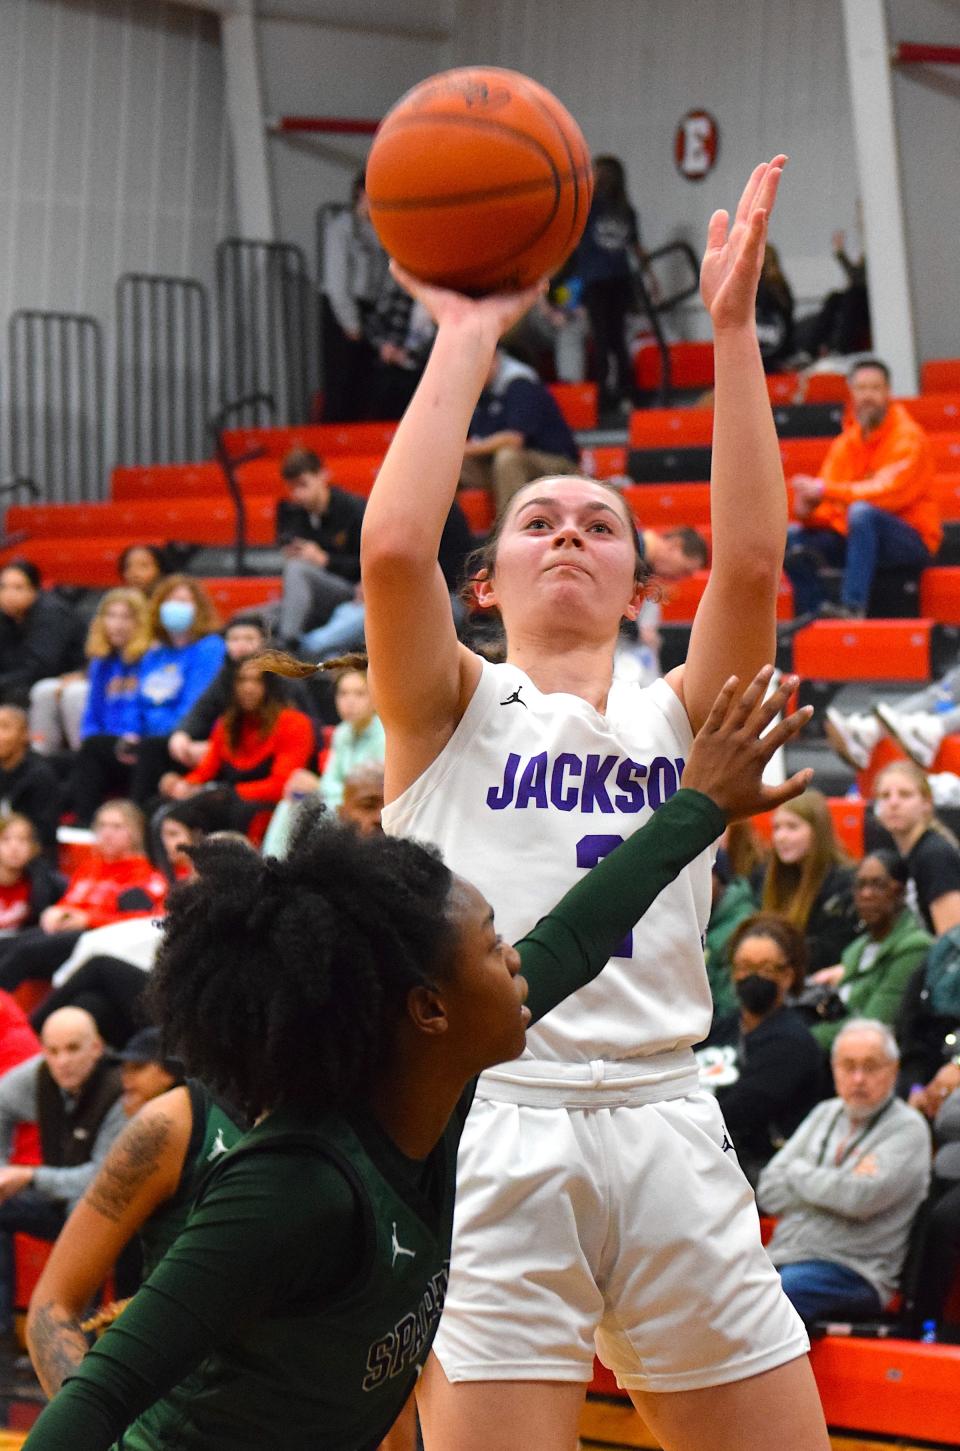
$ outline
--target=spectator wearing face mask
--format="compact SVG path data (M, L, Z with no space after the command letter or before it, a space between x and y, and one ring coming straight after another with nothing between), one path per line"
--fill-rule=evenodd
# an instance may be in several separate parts
M732 982L738 1009L716 1020L698 1056L702 1081L715 1092L742 1168L750 1182L755 1184L760 1171L819 1099L822 1068L821 1052L800 1016L785 1003L788 995L795 994L803 983L806 955L803 937L793 925L774 914L760 913L740 923L728 943Z
M120 756L128 755L133 767L129 794L140 804L154 797L161 774L173 765L168 750L168 740L183 715L210 685L223 664L225 649L213 603L201 582L185 575L170 575L157 589L150 600L152 628L157 643L144 655L141 664L136 730L119 743Z

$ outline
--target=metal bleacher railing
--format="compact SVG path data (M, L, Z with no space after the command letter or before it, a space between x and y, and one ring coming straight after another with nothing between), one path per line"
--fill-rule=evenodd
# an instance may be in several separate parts
M170 463L201 458L204 451L209 414L212 368L210 306L207 288L197 279L129 272L120 278L115 289L116 364L116 463L120 465Z
M319 378L319 330L316 288L308 273L304 251L294 244L262 242L235 238L222 241L217 247L216 264L220 367L219 398L224 406L237 399L268 392L275 400L278 420L293 424L307 422ZM237 424L251 427L256 419L242 410Z
M93 501L101 497L105 486L106 427L105 422L105 377L103 335L99 320L89 315L27 309L14 312L8 324L10 468L15 479L33 481L45 502Z
M691 246L679 239L645 253L645 266L634 275L634 285L640 310L646 313L658 348L661 365L658 401L661 407L668 407L672 400L672 367L669 345L661 320L699 290L699 262ZM667 263L671 274L678 271L678 277L669 289L661 279L658 264ZM652 293L648 281L657 283Z

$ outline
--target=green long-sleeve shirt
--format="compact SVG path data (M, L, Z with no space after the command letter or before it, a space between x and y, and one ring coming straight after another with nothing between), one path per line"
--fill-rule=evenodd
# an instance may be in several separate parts
M373 1451L403 1406L425 1359L441 1312L450 1247L457 1147L474 1088L469 1083L437 1146L423 1162L406 1159L364 1108L316 1123L300 1110L277 1110L220 1159L177 1240L128 1308L93 1349L40 1418L26 1443L30 1451L106 1451L123 1433L123 1451L272 1451L309 1444L319 1451ZM594 869L518 944L534 1021L597 975L626 931L635 925L662 889L721 832L724 819L712 801L692 790L681 790L643 827Z

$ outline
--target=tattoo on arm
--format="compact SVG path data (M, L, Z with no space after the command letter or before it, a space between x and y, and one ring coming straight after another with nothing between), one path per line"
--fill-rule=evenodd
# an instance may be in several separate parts
M28 1329L28 1338L31 1357L39 1379L47 1395L52 1398L65 1380L80 1364L88 1350L88 1343L79 1326L79 1321L51 1299L31 1310Z
M155 1173L162 1159L170 1137L173 1122L166 1115L155 1115L146 1120L134 1118L113 1145L96 1178L87 1191L85 1198L88 1205L112 1222L117 1222L129 1205L138 1189Z

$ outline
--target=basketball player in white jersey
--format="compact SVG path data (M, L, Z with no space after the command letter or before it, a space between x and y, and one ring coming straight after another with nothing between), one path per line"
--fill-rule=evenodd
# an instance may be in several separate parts
M436 842L451 865L491 897L508 938L531 926L563 890L676 791L687 751L725 678L751 679L775 651L775 603L786 533L786 494L754 324L754 303L767 229L784 157L754 170L731 226L724 212L711 219L700 287L714 328L716 372L712 483L713 566L683 666L647 689L611 680L619 620L636 617L645 575L632 519L617 492L586 478L546 478L524 487L509 504L474 588L481 606L499 608L507 634L507 663L491 666L458 643L436 554L456 486L469 421L502 333L534 302L538 290L474 301L399 277L437 320L438 333L426 372L395 436L366 510L362 547L367 641L379 714L386 728L386 830ZM457 1216L448 1302L419 1399L427 1451L572 1451L595 1346L668 1451L822 1451L828 1444L803 1332L760 1245L756 1209L712 1096L700 1093L691 1045L706 1035L712 1012L700 941L711 906L708 853L665 891L601 977L529 1035L525 1059L484 1075L460 1150Z

